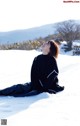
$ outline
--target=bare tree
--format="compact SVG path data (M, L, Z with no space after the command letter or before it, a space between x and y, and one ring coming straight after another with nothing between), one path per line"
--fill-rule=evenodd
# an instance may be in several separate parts
M67 20L69 21L65 21L57 24L56 27L56 32L59 36L61 38L66 41L67 41L68 47L71 51L72 47L72 42L75 40L80 39L80 24L77 23L73 20Z

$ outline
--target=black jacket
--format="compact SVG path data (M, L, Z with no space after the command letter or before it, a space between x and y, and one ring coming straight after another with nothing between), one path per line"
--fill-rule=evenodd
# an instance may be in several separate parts
M31 72L31 80L33 87L33 89L41 90L45 90L52 89L52 86L53 88L55 84L58 83L58 79L57 78L59 71L58 70L57 63L55 58L50 56L51 55L42 55L44 54L37 56L34 60L32 65Z

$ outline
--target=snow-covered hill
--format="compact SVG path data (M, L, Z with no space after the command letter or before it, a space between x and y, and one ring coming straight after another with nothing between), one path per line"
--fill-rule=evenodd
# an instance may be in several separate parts
M54 25L56 24L47 24L49 25L45 25L38 27L28 29L18 30L17 30L6 32L0 32L0 44L11 43L20 42L29 40L33 40L40 37L45 37L49 35L54 33L55 30Z
M28 40L33 40L40 37L46 37L46 36L54 34L57 26L58 24L59 23L61 22L57 22L58 23L55 23L44 25L37 27L26 29L17 30L5 32L0 32L0 44L10 43L9 44L11 43L20 42ZM80 24L80 20L72 20L74 21L79 24Z
M65 90L62 92L55 95L55 94L42 93L42 94L36 96L30 97L17 98L11 97L0 97L0 119L7 119L7 126L80 126L80 79L80 60L79 56L74 56L64 55L60 54L58 60L58 64L60 72L59 77L60 82L59 80L60 85L64 85L65 86ZM34 50L32 51L16 51L10 50L12 51L0 51L0 89L10 86L14 84L23 83L30 81L30 70L32 62L35 56L36 56L41 53Z

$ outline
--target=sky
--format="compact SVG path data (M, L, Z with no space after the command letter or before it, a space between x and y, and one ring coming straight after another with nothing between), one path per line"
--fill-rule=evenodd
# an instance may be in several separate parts
M43 25L57 22L70 19L80 19L79 15L80 9L80 3L63 3L63 0L0 0L0 32L15 30L20 29L25 29L39 26Z

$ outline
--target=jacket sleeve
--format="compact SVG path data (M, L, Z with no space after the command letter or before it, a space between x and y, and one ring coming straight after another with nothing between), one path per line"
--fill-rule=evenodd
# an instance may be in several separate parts
M37 81L39 80L38 77L39 76L38 73L39 75L38 70L37 58L38 57L34 58L33 63L31 69L31 81L34 87L35 86L36 86Z

